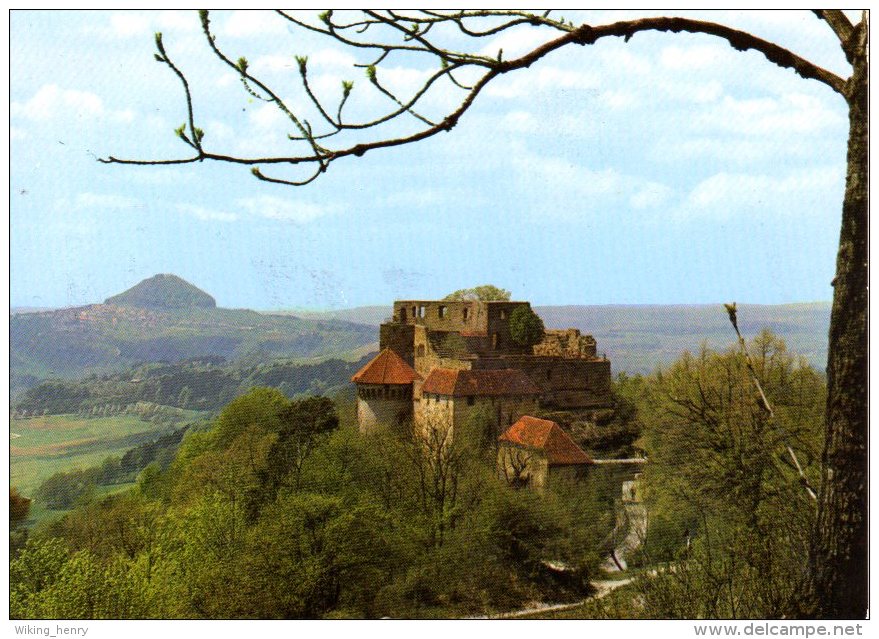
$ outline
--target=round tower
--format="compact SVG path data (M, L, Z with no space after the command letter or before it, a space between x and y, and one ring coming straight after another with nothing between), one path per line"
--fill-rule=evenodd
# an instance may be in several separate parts
M381 352L352 377L352 381L357 387L357 414L360 433L372 432L381 428L396 428L411 418L413 405L413 383L422 379L420 375L389 347Z

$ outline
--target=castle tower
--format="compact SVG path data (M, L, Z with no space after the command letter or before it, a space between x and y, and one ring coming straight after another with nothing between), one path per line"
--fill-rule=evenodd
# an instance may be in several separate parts
M411 418L413 405L413 383L423 378L396 353L389 348L385 348L351 378L357 387L357 414L360 433L368 433L384 427L394 428L403 424Z

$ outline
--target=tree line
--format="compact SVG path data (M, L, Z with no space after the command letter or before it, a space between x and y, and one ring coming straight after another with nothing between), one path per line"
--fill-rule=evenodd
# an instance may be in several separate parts
M298 394L322 394L348 385L350 378L369 358L365 357L356 363L334 359L314 364L279 361L259 364L243 362L227 362L221 358L199 358L176 363L159 363L142 365L122 373L91 376L80 380L50 380L26 391L13 407L12 416L21 417L52 414L80 414L84 416L108 416L145 406L167 406L190 410L217 411L248 389L257 386L277 387L290 398Z

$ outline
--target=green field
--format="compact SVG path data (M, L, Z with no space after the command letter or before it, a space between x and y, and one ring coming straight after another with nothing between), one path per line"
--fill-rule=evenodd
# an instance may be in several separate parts
M21 419L15 418L10 420L10 481L24 496L32 496L37 487L54 473L98 465L109 456L121 456L128 450L140 444L151 440L157 435L168 430L168 425L144 421L134 414L90 419L72 415L56 415ZM193 417L199 414L192 412Z

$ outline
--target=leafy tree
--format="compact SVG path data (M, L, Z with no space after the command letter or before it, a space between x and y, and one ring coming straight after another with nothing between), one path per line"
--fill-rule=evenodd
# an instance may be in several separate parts
M14 528L26 521L30 510L31 500L21 495L16 487L10 487L10 504L9 508L10 516L10 526Z
M48 508L54 510L66 510L72 508L75 504L88 501L96 486L100 470L96 468L55 473L43 482L36 490L35 497Z
M297 57L298 71L308 100L322 118L316 126L296 113L277 92L259 79L244 56L235 60L223 51L213 32L208 11L199 13L208 48L240 79L249 93L276 105L296 132L284 138L304 144L302 153L269 157L241 157L211 150L205 143L205 131L197 124L189 82L164 47L161 34L156 34L157 61L168 66L181 80L187 103L187 121L174 131L189 151L184 158L165 160L127 160L110 156L105 162L148 165L178 165L208 160L248 165L259 180L300 186L316 179L338 160L378 149L417 142L453 128L488 84L501 76L528 68L551 53L571 46L589 46L605 38L623 38L626 42L643 32L699 33L726 40L735 50L761 53L769 62L827 86L845 100L849 110L848 162L828 349L828 387L820 503L816 519L817 537L810 558L814 578L810 588L814 615L863 618L867 609L867 374L868 102L867 11L856 25L840 10L815 10L837 39L852 69L851 77L843 78L778 45L741 30L708 21L675 17L648 17L602 25L578 24L545 13L487 10L401 12L368 10L353 18L337 16L333 11L322 12L314 22L280 10L277 14L291 26L317 33L339 43L376 52L376 59L366 68L368 81L390 100L387 114L365 122L349 122L342 114L355 83L343 80L340 101L332 108L319 100L308 82L308 57ZM389 58L407 54L433 57L438 66L422 87L409 96L396 96L382 84L379 71ZM548 32L546 41L513 60L482 52L480 40L521 26L528 25ZM461 89L461 101L442 118L428 119L415 110L426 96L452 87ZM347 132L375 128L400 116L416 118L420 123L418 131L391 139L378 132L374 138L352 142ZM266 175L261 166L306 167L310 172L291 178ZM461 38L474 40L473 50L453 48L443 43L444 26ZM477 74L474 82L464 83L458 79L468 70ZM343 141L334 148L334 138Z
M10 487L10 555L12 556L24 546L28 536L28 530L24 525L27 520L30 510L31 500L21 495L16 487Z
M522 346L533 346L539 343L544 339L545 329L542 319L529 307L519 306L511 313L509 321L509 328L511 337L514 342Z
M469 300L488 301L509 301L511 297L511 292L489 284L469 288L457 290L442 298L447 301L465 301Z
M324 397L311 397L300 400L294 400L281 411L280 418L282 423L275 439L268 449L265 465L257 471L258 484L248 494L248 516L251 520L255 519L262 505L273 500L281 488L286 486L299 487L302 466L318 444L330 433L338 427L339 420L332 400Z
M787 353L783 342L765 331L751 343L750 350L758 378L774 412L768 414L755 388L745 359L737 349L722 354L703 348L697 356L686 354L671 366L648 379L648 391L641 409L647 414L643 441L650 460L644 473L651 522L643 552L654 561L674 561L674 568L660 574L656 583L644 583L646 600L654 616L774 618L796 614L809 573L807 558L812 538L815 504L796 468L801 466L806 481L813 484L819 476L821 421L825 394L823 380L812 368Z

